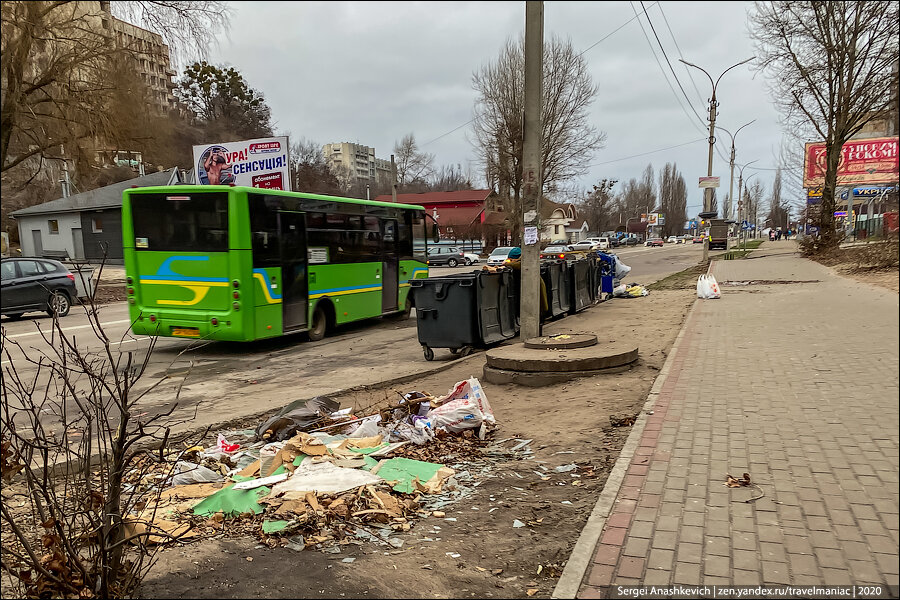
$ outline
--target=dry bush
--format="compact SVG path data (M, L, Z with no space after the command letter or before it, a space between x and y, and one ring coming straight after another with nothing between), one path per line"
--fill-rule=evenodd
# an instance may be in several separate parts
M176 408L180 386L176 387L174 407L154 414L138 412L138 401L166 379L138 386L152 355L154 339L146 351L125 352L105 334L92 300L85 310L94 333L86 340L67 335L55 317L47 331L38 327L44 343L26 347L7 337L5 327L0 338L0 353L7 364L0 373L2 392L0 399L0 424L2 428L2 570L4 596L30 597L107 598L131 596L154 562L155 542L166 535L153 526L154 515L140 517L136 528L134 516L146 506L154 506L161 489L148 474L154 469L158 474L170 428L178 423L169 417Z

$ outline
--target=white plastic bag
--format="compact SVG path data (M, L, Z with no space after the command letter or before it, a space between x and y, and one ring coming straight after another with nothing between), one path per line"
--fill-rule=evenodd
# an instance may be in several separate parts
M721 298L721 293L717 281L713 275L707 275L709 290L709 299L717 299Z
M449 391L447 395L439 399L442 403L428 412L426 416L431 422L433 428L437 429L441 427L450 432L457 432L467 429L480 427L482 423L494 424L496 421L491 407L480 383L475 377L459 382Z
M703 299L716 299L721 298L721 295L717 281L713 275L703 274L698 277L697 286L697 297Z
M175 473L171 482L173 486L191 484L217 482L223 480L223 476L204 466L184 461L177 461L174 469Z
M627 286L624 284L616 286L613 290L612 295L617 298L628 297Z
M631 271L631 267L626 265L619 260L617 256L615 258L615 274L614 278L618 280L622 279Z

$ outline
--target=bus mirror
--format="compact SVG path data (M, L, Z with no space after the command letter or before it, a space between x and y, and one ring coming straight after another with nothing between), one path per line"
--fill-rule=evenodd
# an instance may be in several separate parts
M435 221L432 225L432 237L434 242L437 243L440 241L439 230L438 224Z

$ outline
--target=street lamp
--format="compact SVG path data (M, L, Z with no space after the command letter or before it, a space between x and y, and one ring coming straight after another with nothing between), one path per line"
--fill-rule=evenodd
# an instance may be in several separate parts
M736 67L751 61L754 57L750 57L725 69L714 82L708 71L700 67L682 59L678 59L683 63L698 69L705 73L709 79L712 86L712 95L710 99L709 149L708 160L708 176L712 176L713 152L715 141L714 135L717 103L716 98L716 89L719 82L726 72ZM704 193L704 212L709 212L711 209L712 188L705 188Z
M732 211L733 187L733 175L735 159L735 139L740 131L743 128L753 123L757 119L754 119L738 128L738 129L733 136L725 127L720 126L721 129L728 133L732 141L730 159L730 182L728 200L723 215L725 219L731 218Z
M743 170L751 164L758 161L758 158L739 167L739 178L738 201L738 219L742 224L745 219L746 221L746 214L743 209L742 185L743 183ZM751 174L748 179L752 176L756 174ZM743 236L743 228L742 230L742 238Z

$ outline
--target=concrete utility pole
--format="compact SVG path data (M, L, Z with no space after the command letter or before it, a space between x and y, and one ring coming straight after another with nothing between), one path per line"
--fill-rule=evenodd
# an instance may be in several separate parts
M543 22L543 2L530 0L526 4L526 16L524 46L525 60L525 82L523 146L523 212L521 216L523 224L522 254L521 261L520 335L523 340L540 336L540 274L539 251L540 198L542 189L541 150L541 121Z
M391 182L392 198L392 202L397 203L397 173L394 155L392 153L390 157L391 165Z

